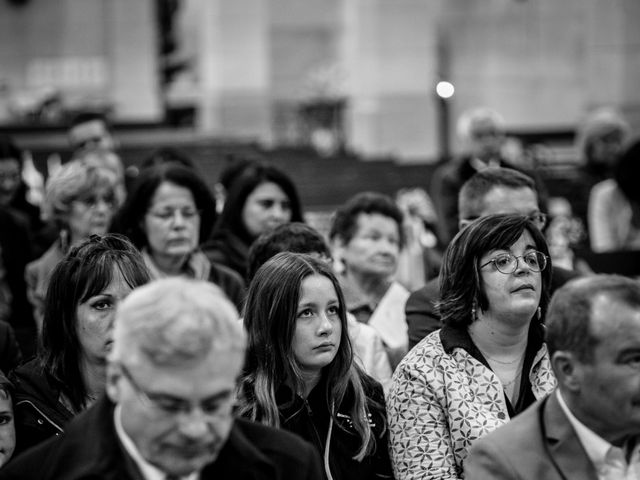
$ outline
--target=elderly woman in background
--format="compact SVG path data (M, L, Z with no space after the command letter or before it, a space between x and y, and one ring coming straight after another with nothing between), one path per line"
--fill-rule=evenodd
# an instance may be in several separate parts
M150 281L149 273L138 250L122 236L108 235L92 237L71 248L52 273L46 297L41 350L36 358L15 370L12 377L15 387L16 426L18 443L17 450L21 451L63 431L66 424L74 416L88 407L104 390L106 356L110 348L112 326L116 307L133 289Z
M254 240L263 233L283 223L303 221L300 201L294 184L286 174L273 166L247 163L242 166L240 171L236 172L227 192L224 207L219 220L216 224L211 238L202 248L212 261L226 266L237 272L242 278L246 278L248 263L249 249Z
M41 257L27 265L25 272L28 297L34 308L34 317L40 332L43 318L43 304L51 274L54 268L72 246L76 245L93 234L102 235L108 231L115 212L118 207L117 190L118 179L112 171L77 161L72 161L62 166L47 182L43 210L45 218L53 220L59 228L59 237Z
M395 280L400 252L404 245L403 215L391 197L375 192L363 192L354 196L338 209L334 217L330 232L335 257L344 267L340 279L349 312L361 323L365 323L376 329L384 344L393 370L408 351L408 335L404 308L409 295L408 290Z
M441 271L441 294L440 313L444 326L423 339L402 361L394 374L388 401L392 461L397 479L462 479L462 464L472 442L495 429L553 390L555 382L543 336L542 320L548 304L551 269L548 249L543 235L527 217L515 215L492 215L478 219L458 233L446 250Z
M114 225L114 230L127 236L140 249L153 278L183 275L193 278L210 281L220 287L240 311L244 294L244 280L230 269L209 261L199 248L201 239L207 238L216 218L215 201L206 184L194 170L174 162L142 169Z

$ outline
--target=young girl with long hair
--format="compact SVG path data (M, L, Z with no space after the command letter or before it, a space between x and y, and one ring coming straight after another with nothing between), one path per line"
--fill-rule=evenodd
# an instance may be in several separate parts
M339 284L327 263L312 256L285 252L274 256L258 270L249 288L244 315L249 341L246 366L240 386L240 414L255 421L289 430L315 445L323 458L326 478L330 480L392 478L388 449L388 435L383 391L380 384L364 373L353 360L353 350L348 336L345 303Z

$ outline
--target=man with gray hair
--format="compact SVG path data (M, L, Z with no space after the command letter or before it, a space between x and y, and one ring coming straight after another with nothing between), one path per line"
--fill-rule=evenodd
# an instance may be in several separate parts
M314 480L321 478L320 460L313 447L290 433L232 417L237 380L244 362L246 337L236 309L218 288L211 283L176 277L155 281L132 292L118 309L114 327L112 350L108 358L106 396L72 422L63 437L56 438L26 453L0 473L0 478L74 479L97 478L144 480L206 480L215 478L252 479L274 479L295 478Z
M589 479L596 480L640 478L640 284L637 280L615 275L598 275L572 280L556 292L547 311L547 343L553 369L558 381L558 389L508 423L475 443L465 461L465 476L466 480L513 479L532 480Z

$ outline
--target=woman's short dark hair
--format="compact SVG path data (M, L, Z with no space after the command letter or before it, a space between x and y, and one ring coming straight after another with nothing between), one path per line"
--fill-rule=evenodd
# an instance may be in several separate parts
M499 214L479 218L460 231L451 242L445 252L440 273L440 282L441 300L438 306L441 320L444 324L459 327L466 327L472 323L472 309L476 306L482 310L486 310L490 307L479 272L479 261L484 254L496 249L509 249L525 231L529 232L535 244L535 249L547 256L547 267L541 272L542 288L540 306L543 319L549 303L552 268L548 247L544 236L526 216L507 214Z
M216 226L216 231L229 231L250 245L254 239L245 226L242 214L247 198L257 187L265 183L273 183L279 186L288 198L291 209L291 222L303 222L302 210L298 193L292 180L284 172L273 166L262 163L248 165L242 169L232 181L228 189L224 207Z
M114 223L113 231L126 235L136 247L141 248L148 246L148 240L142 226L144 218L151 204L152 199L158 188L164 182L171 183L187 189L192 193L196 207L200 213L200 223L199 242L204 241L208 237L216 218L215 200L207 185L194 170L175 163L168 163L143 169L140 173Z
M89 298L102 292L113 280L115 268L119 271L126 283L133 289L150 281L150 274L139 251L122 235L108 234L103 236L93 235L78 245L71 248L65 257L55 268L52 274L46 296L40 356L41 364L46 374L67 396L76 410L82 409L87 391L80 368L81 347L77 332L77 307Z
M337 210L328 236L332 239L339 237L345 244L349 243L357 231L358 225L358 216L361 214L379 214L383 216L391 218L397 224L400 242L400 246L404 246L403 214L391 197L377 192L362 192L352 197Z

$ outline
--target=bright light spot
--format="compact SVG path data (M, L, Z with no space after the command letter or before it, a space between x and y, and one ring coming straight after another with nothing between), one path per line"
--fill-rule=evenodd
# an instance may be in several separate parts
M436 93L442 98L448 98L452 97L455 91L454 85L452 83L445 81L440 81L436 86Z

